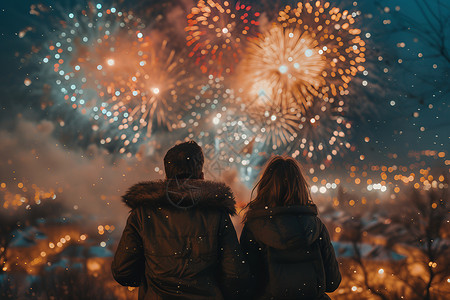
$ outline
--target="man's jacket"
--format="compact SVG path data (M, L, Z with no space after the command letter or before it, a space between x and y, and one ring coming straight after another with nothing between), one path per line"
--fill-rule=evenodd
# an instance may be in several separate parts
M229 188L225 184L202 180L166 180L140 183L130 188L122 198L124 203L132 209L112 263L112 272L116 281L125 286L140 286L139 299L234 299L239 296L241 286L246 284L249 276L248 266L242 255L234 227L229 216L236 214L234 196Z

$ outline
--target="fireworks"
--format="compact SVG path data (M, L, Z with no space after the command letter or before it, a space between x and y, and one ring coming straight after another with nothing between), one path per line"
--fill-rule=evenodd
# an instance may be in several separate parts
M68 13L60 21L62 28L49 37L49 44L42 52L43 71L52 70L56 85L56 90L62 94L65 101L70 102L73 108L81 108L83 113L89 112L97 120L102 113L105 118L113 118L116 122L119 118L113 115L107 108L108 94L115 93L114 86L123 81L127 74L131 72L130 68L122 69L128 65L121 59L122 51L121 46L126 41L137 47L142 39L140 31L146 26L130 13L122 12L113 7L108 9L103 9L101 4L95 5L89 5L88 9L83 9Z
M337 107L325 101L316 101L308 110L305 115L301 115L298 126L299 130L298 139L294 142L299 148L292 152L292 157L302 157L298 159L308 162L320 162L320 168L322 169L330 164L332 159L339 154L342 148L349 149L351 145L347 140L348 133L351 128L351 123L347 120L342 112L343 108L338 104L343 105L343 100L338 103Z
M251 6L247 6L238 2L234 5L227 1L213 0L200 0L196 7L192 8L191 12L188 16L188 26L184 29L188 32L187 41L187 45L191 50L189 57L195 57L196 63L200 65L203 73L220 74L224 71L228 74L232 69L232 64L237 62L241 51L242 44L248 35L253 32L259 23L255 19L261 15L257 12L251 12Z
M261 95L253 102L249 103L238 96L236 101L242 105L240 111L244 111L248 119L242 118L243 123L251 129L253 154L263 153L278 154L288 154L311 167L318 166L322 171L331 164L332 159L342 153L341 149L350 149L351 145L348 140L351 124L347 119L345 113L346 108L342 100L336 103L330 103L324 100L315 101L307 111L303 112L290 102L286 101L286 105L291 103L290 107L274 105L272 100L265 95Z
M180 128L181 124L181 119L186 112L180 103L184 102L195 89L194 78L188 71L184 59L176 54L175 50L168 49L167 41L163 41L160 47L156 47L151 41L145 39L137 54L141 57L135 68L135 73L128 79L125 97L112 97L109 102L111 109L117 113L123 113L123 118L119 126L119 130L126 130L120 135L120 139L124 140L124 146L128 146L130 143L136 143L143 129L147 132L147 137L152 134L153 126L156 125L163 129L171 130ZM122 147L121 152L126 151Z
M242 101L248 113L257 123L259 127L256 141L282 153L288 153L297 158L309 162L319 162L322 170L341 149L351 147L346 140L351 124L347 122L344 113L346 109L342 96L349 94L349 83L358 72L363 71L365 44L359 36L360 30L354 28L356 14L334 8L328 3L317 1L313 3L299 3L293 8L288 6L280 12L277 20L256 37L250 40L238 68L238 72L234 84L240 87Z
M363 68L365 45L359 36L360 30L353 28L353 15L321 2L299 4L294 9L288 6L280 12L277 21L269 26L259 35L255 34L259 14L252 12L251 7L224 1L199 1L188 16L187 37L187 50L170 48L166 36L161 36L148 30L142 20L131 12L123 12L116 8L104 8L99 4L64 14L63 29L51 35L50 42L42 59L45 70L50 70L55 81L57 98L61 98L97 122L92 129L99 130L101 144L118 143L120 153L135 152L137 143L145 136L149 137L157 131L166 132L181 128L181 133L176 135L198 140L224 161L242 163L254 152L264 152L270 149L315 161L329 161L343 145L349 145L343 140L350 125L343 115L345 106L340 95L348 95L350 80ZM194 57L202 71L212 74L229 73L239 61L236 75L226 77L210 75L207 83L201 83L204 75L196 74L188 56Z
M207 83L201 86L197 95L192 98L188 105L191 112L187 117L186 121L188 129L188 138L196 140L203 147L207 161L207 170L213 175L217 175L217 170L226 169L233 165L238 167L248 165L248 157L252 153L251 149L256 129L256 124L241 108L239 100L232 89L227 88L224 83L224 79L210 75Z
M274 100L276 106L288 106L289 102L298 101L301 106L305 107L312 102L314 96L318 96L317 89L325 83L321 73L326 69L326 62L323 56L313 49L319 44L306 32L302 32L293 28L289 28L285 29L280 26L276 26L252 42L248 50L249 52L244 64L244 73L250 73L252 84L250 93L257 95L264 93Z
M142 135L150 136L155 125L170 130L177 128L180 117L176 112L182 107L174 105L179 101L178 95L193 87L193 77L189 75L183 59L167 46L167 41L155 42L143 32L145 24L131 12L122 12L115 8L103 9L101 4L89 6L88 10L77 10L64 15L63 29L55 34L47 48L43 58L44 70L52 69L57 87L56 99L61 98L61 92L65 101L71 103L72 107L100 122L100 127L106 136L101 142L108 143L115 139L120 140L123 146L120 150L121 154L126 151L125 147L137 142ZM95 124L94 129L98 130L99 126ZM104 125L101 120L107 121Z
M347 11L340 12L338 8L331 8L328 2L317 1L313 3L299 3L294 9L289 6L279 13L278 22L274 24L257 38L252 40L242 61L239 80L248 90L248 98L252 99L257 98L263 93L273 100L275 105L289 107L292 101L303 113L311 106L316 99L327 99L346 94L351 80L358 72L363 70L365 43L359 36L361 30L352 27L355 21L352 15Z
M256 142L260 142L274 150L292 142L297 138L298 129L301 112L292 105L287 107L274 104L269 97L259 96L256 101L249 103L243 101L245 109L250 117L255 120L258 126L258 133L256 138ZM281 94L280 99L284 99Z

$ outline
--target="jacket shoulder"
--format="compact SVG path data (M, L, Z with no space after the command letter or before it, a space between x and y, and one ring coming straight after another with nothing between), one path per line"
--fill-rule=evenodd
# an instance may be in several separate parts
M218 209L232 215L236 215L235 202L235 198L230 188L224 183L197 179L193 180L182 180L184 181L170 180L149 181L139 183L133 186L122 196L122 202L132 209L140 207L169 207L175 209L189 209L193 208L208 209Z

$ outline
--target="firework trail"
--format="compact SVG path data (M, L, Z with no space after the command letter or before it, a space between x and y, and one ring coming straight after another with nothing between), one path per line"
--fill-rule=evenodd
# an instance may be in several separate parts
M196 63L200 65L202 72L217 75L221 75L224 71L229 74L233 68L233 64L239 61L242 45L249 35L255 32L259 23L256 19L261 15L257 12L253 12L251 6L247 6L238 2L234 5L228 1L214 0L200 0L196 7L192 8L191 12L188 16L188 26L184 29L187 33L187 45L191 50L189 56L195 58Z
M239 81L242 85L247 87L249 99L257 98L263 93L273 100L275 105L290 107L292 101L303 113L318 99L331 99L336 96L345 94L353 77L365 68L361 65L364 61L365 42L359 37L361 30L354 28L355 18L347 11L342 11L326 2L317 1L313 3L298 3L296 7L292 8L288 6L280 12L276 22L257 38L251 40L240 66Z

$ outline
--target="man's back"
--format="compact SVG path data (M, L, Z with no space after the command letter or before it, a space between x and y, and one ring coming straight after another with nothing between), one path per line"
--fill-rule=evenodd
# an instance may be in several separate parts
M243 260L234 228L228 215L235 213L233 196L228 187L222 184L203 180L169 180L141 183L131 188L123 198L124 202L132 209L112 266L113 274L116 280L123 285L140 286L139 299L221 299L223 295L227 298L235 296L239 292L237 288L240 282L244 282L248 275L247 265Z

